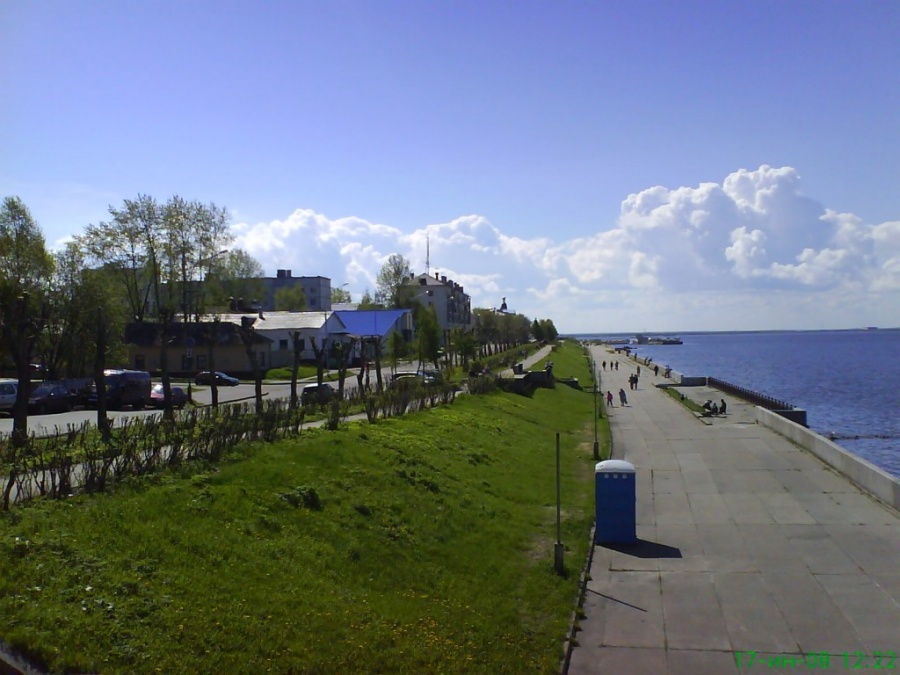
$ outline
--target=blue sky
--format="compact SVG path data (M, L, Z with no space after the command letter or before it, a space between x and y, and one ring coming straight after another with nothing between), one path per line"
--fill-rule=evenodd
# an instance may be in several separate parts
M0 8L0 194L23 197L51 245L104 218L109 205L140 194L211 201L230 208L237 243L258 258L271 276L278 267L347 284L356 297L373 284L382 260L399 251L424 272L426 236L430 241L431 267L464 284L477 306L496 306L505 295L511 308L555 322L562 331L721 330L900 326L900 4L893 2L357 2L79 2L6 0Z

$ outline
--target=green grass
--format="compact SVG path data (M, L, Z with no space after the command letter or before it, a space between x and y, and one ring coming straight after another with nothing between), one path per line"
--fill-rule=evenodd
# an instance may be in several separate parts
M117 492L16 508L0 520L0 639L39 657L50 669L102 672L284 672L307 673L405 672L490 673L556 672L593 518L592 399L588 394L561 387L537 391L532 399L508 394L460 397L453 405L370 425L356 424L336 432L310 431L297 441L242 446L219 467L191 467L121 487ZM562 436L563 541L567 546L568 579L553 574L555 531L555 434ZM559 364L568 348L554 353Z
M663 390L672 398L681 404L689 410L696 413L703 413L704 411L703 406L695 402L688 397L683 395L679 390L673 387L664 387Z

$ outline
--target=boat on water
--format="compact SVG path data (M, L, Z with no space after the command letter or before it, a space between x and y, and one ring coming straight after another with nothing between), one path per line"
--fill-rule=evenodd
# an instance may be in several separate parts
M669 336L649 336L642 334L635 335L635 344L644 345L682 345L683 341L679 337Z

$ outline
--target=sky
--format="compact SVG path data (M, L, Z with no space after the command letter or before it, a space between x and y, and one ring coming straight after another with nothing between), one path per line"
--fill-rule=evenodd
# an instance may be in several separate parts
M53 248L108 216L108 208L145 193L164 201L175 195L229 208L235 245L260 260L268 276L287 268L296 276L326 276L359 299L392 252L406 256L415 272L437 272L463 285L477 307L498 307L505 296L509 309L552 321L563 333L900 327L900 3L886 0L660 1L293 0L289 2L130 0L3 0L0 11L0 196L21 196Z

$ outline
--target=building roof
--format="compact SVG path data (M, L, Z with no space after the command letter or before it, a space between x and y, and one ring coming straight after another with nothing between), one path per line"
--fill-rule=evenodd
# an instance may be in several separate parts
M391 330L402 316L410 312L407 308L396 310L369 310L339 311L335 312L343 323L350 334L365 336L383 336Z
M222 322L217 325L210 321L184 324L179 322L172 324L170 328L170 340L169 344L175 347L188 347L208 345L211 331L216 329L216 342L218 346L238 345L242 344L237 324L227 322ZM143 347L159 346L161 335L161 326L154 322L136 322L125 325L125 342ZM253 337L253 343L272 343L271 339L256 332Z
M256 316L254 327L257 331L276 330L310 330L321 329L329 318L337 312L325 311L301 311L297 312L281 311L274 311L270 312L262 312L262 318L253 313L229 313L219 315L219 321L240 325L242 316ZM336 318L343 324L341 317ZM209 321L213 317L205 317Z

